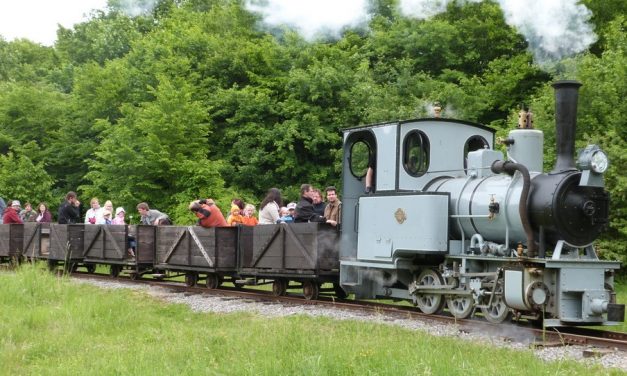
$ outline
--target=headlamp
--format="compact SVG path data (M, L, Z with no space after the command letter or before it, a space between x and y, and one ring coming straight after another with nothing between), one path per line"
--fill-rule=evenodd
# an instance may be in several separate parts
M577 162L579 169L584 170L590 170L595 173L600 174L604 173L607 169L609 165L609 161L606 153L602 151L598 145L588 145L579 155Z

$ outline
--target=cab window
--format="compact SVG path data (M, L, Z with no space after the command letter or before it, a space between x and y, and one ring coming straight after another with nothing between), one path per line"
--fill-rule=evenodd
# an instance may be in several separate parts
M350 168L351 172L355 177L359 179L363 178L366 174L369 164L371 154L371 150L369 146L366 142L362 141L357 141L351 146L350 159Z
M428 137L423 132L416 130L407 133L403 142L403 165L406 172L410 175L416 177L422 176L428 171L429 165L430 147Z

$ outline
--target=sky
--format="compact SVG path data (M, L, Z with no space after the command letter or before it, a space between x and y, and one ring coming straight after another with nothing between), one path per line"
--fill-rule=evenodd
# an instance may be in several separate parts
M86 20L86 16L93 9L105 9L108 0L0 0L0 34L5 40L10 41L16 38L25 38L38 43L49 46L53 45L56 38L56 32L59 23L68 29L76 23Z

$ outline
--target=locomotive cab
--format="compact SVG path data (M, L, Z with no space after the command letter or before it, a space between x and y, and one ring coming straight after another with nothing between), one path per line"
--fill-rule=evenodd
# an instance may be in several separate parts
M364 286L359 270L363 268L394 270L394 281L389 284L407 286L412 280L413 264L426 262L437 266L449 251L449 211L450 195L445 192L427 192L427 187L447 178L465 176L469 152L491 148L494 140L494 130L478 124L447 119L434 118L377 124L348 129L344 133L342 236L342 269L346 277L345 286L348 290L371 297L379 293ZM371 192L365 192L368 168L374 171ZM359 286L359 291L351 290L351 286ZM397 265L405 265L399 272Z

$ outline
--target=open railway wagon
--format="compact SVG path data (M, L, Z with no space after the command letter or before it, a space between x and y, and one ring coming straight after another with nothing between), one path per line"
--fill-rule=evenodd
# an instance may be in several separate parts
M237 249L238 227L228 227L206 228L198 226L158 226L156 236L157 240L155 270L167 273L164 275L156 274L156 276L176 276L184 274L187 286L195 286L199 280L205 280L206 286L211 289L219 287L227 276L232 282L236 273L237 261Z
M31 260L48 259L50 244L50 223L26 222L28 223L24 223L22 257Z
M84 235L84 229L86 225L82 224L64 224L50 223L50 233L49 237L50 245L48 257L48 266L51 271L62 265L68 270L75 270L79 265L83 263Z
M110 266L110 276L116 277L123 272L128 274L133 280L145 273L153 271L155 240L155 227L138 225L86 225L84 229L84 264L91 273L97 264Z
M275 295L284 295L288 289L302 289L305 299L316 299L321 292L333 291L340 298L346 297L339 285L339 232L333 227L325 224L311 223L295 223L257 226L240 228L240 264L239 271L242 283L255 285L259 284L272 283L272 290ZM327 290L321 290L322 284L332 282L335 288Z
M23 240L24 228L22 224L5 224L0 226L0 263L6 263L6 262L14 264L18 263L21 257L23 245Z

